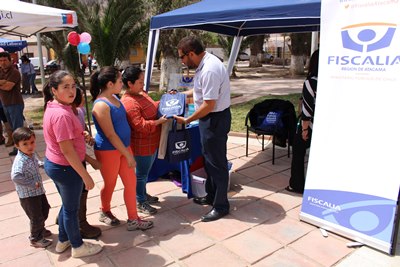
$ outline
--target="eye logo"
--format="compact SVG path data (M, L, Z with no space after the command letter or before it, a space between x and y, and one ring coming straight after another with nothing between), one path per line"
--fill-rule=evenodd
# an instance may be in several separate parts
M325 220L333 222L354 230L373 236L383 234L388 231L388 226L394 219L395 209L393 206L393 201L385 200L366 200L362 201L352 202L342 204L340 214L339 216L334 209L326 210L322 213ZM389 213L393 216L388 216Z
M167 101L166 102L166 106L170 107L173 106L177 105L179 102L179 100L177 99L172 99Z
M391 43L396 29L396 24L388 23L381 23L365 23L347 26L342 28L341 37L342 35L342 43L344 48L359 52L369 52L381 49L388 47Z
M179 150L184 149L186 146L186 141L180 141L175 143L175 148Z

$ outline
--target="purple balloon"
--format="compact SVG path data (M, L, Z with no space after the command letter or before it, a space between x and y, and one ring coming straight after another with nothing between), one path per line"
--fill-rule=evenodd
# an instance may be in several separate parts
M90 34L86 32L84 32L80 34L80 42L85 43L90 43L92 39Z

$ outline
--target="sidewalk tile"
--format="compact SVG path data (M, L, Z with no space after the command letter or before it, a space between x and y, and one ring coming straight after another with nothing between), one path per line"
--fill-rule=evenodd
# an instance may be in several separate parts
M206 236L202 233L191 226L186 227L181 229L174 233L159 238L159 245L175 258L182 259L213 245L214 241Z
M345 247L347 242L344 239L340 240L330 235L327 238L323 237L318 229L316 229L301 238L293 243L289 245L293 249L306 256L325 266L331 266L338 262L343 258L355 250L350 248Z
M283 211L279 204L269 201L265 199L261 199L251 203L236 210L231 212L232 216L241 221L247 223L249 227L260 224L277 216ZM280 209L282 211L276 211Z
M227 249L221 245L218 244L208 248L187 258L182 260L185 265L191 267L218 266L241 267L249 265L247 262Z
M276 266L295 267L317 267L328 266L326 265L321 265L291 249L287 247L278 251L253 265L255 267L272 267Z
M118 266L135 266L146 267L165 266L174 262L173 258L161 248L151 241L147 242L131 248L117 252L109 256L112 262L113 262Z
M237 219L231 215L228 215L216 221L208 222L199 222L195 224L195 228L200 230L204 234L213 239L220 241L228 238L244 231L250 228L250 227L247 221L242 221Z
M43 249L38 249L41 250L35 253L10 261L0 265L3 267L8 267L27 266L34 266L47 267L54 266L52 261L51 261L47 255L46 251Z
M238 235L228 239L222 242L223 245L236 254L241 258L252 264L261 259L271 254L278 249L282 248L282 244L264 234L264 233L253 228L253 229L247 231Z
M280 215L269 220L255 227L254 229L263 232L275 240L286 246L315 229L316 228L306 223L301 222L290 217L284 215Z

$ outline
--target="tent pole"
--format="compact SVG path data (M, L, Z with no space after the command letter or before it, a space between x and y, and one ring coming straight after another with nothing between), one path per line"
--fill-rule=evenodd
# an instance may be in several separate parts
M311 54L309 55L312 55L314 51L316 51L318 48L318 32L312 32L311 41Z
M36 34L37 42L38 51L39 59L40 70L41 78L42 88L44 87L45 81L44 67L43 60L42 47L41 42L40 33L38 33ZM35 4L36 4L37 1L36 0L32 0L32 3Z
M79 64L79 68L82 80L82 87L84 95L86 112L88 129L90 136L92 136L91 126L89 110L88 100L87 96L87 92L85 82L85 69L83 66L81 59L81 55L78 51Z
M148 92L150 88L150 84L152 73L153 68L157 49L160 31L161 30L150 30L147 51L146 65L145 72L145 82L144 89Z
M233 42L230 55L228 62L227 70L229 75L231 75L236 59L240 49L240 45L243 39L243 36L235 36Z

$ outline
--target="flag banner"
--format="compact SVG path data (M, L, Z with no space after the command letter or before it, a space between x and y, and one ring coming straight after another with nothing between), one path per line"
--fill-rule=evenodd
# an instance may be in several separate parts
M323 0L321 4L321 26L318 83L313 133L300 218L304 220L393 255L394 238L398 222L397 214L400 182L400 166L398 158L400 143L399 103L400 99L400 1L380 0Z

